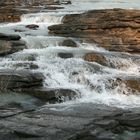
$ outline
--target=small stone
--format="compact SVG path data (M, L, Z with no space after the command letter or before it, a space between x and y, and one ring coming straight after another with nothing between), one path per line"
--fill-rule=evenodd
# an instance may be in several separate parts
M33 30L37 30L39 27L40 26L33 24L29 24L31 25L28 25L25 27Z

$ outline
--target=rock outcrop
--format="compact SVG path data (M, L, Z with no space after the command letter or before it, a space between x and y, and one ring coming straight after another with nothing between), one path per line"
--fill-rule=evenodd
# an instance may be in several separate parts
M49 27L50 33L56 35L58 35L70 37L75 37L80 38L85 42L95 43L104 48L111 51L117 51L135 53L139 53L140 51L140 17L139 19L140 11L138 10L133 10L113 9L110 9L106 10L97 10L89 11L85 13L81 14L77 14L67 15L63 18L63 23L59 25L53 25Z
M12 140L27 139L31 140L35 139L40 140L52 140L57 138L59 140L79 140L77 139L84 140L86 139L91 140L95 139L98 140L125 140L132 139L130 140L139 139L139 134L138 134L140 126L140 122L139 109L136 109L132 111L125 111L120 109L107 106L103 105L91 104L86 104L85 103L78 105L65 108L65 106L51 105L39 107L38 109L34 110L27 109L26 111L22 109L18 106L8 105L10 106L0 106L0 117L1 115L0 124L0 135L1 139L8 140L8 139Z

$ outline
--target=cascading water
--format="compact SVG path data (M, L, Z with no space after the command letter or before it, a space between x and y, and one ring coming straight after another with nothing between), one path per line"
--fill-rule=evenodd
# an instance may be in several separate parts
M45 87L62 88L67 88L76 89L80 93L81 97L75 100L63 103L64 104L91 103L100 103L114 106L123 107L135 107L140 106L140 95L133 95L123 84L117 85L113 85L114 81L118 81L116 77L120 75L131 76L139 76L140 72L139 57L137 59L137 63L133 61L133 58L128 59L124 57L121 57L113 52L109 52L102 48L97 48L95 44L83 44L77 41L79 48L68 48L64 46L58 44L66 38L54 36L49 36L47 26L54 24L59 24L65 14L70 14L72 9L67 12L54 12L42 13L22 15L21 22L15 24L11 24L1 25L0 28L2 32L6 32L8 30L13 33L19 34L23 37L21 38L26 41L28 45L28 49L22 51L1 59L0 68L11 68L16 67L18 63L25 63L30 62L38 65L39 67L36 71L43 73L45 77L44 84ZM94 62L93 63L84 61L81 57L87 52L93 52L91 51L108 54L107 57L108 63L111 63L115 66L112 68L106 67ZM59 57L58 55L60 52L73 54L73 58L64 59ZM31 24L35 24L39 26L38 30L31 30L25 27L25 26ZM32 56L36 58L29 61L28 58ZM71 9L71 6L67 7ZM17 30L21 31L23 32L18 32ZM18 67L19 69L24 67Z

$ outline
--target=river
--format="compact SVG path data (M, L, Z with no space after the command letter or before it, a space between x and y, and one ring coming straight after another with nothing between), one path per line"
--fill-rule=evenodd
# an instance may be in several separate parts
M63 18L66 14L81 13L89 10L98 9L123 8L126 9L140 9L140 0L72 0L72 5L60 5L65 7L63 9L51 10L47 10L43 8L40 12L36 13L25 14L21 16L21 21L16 23L8 23L0 24L0 32L6 33L19 34L22 40L26 41L28 48L5 57L0 57L0 69L6 68L19 69L24 69L24 64L17 68L17 64L22 63L33 63L39 66L32 72L40 72L44 75L45 79L42 85L47 88L58 88L71 89L77 92L77 98L74 98L71 100L64 99L64 103L48 104L48 103L38 111L42 113L47 114L46 119L49 113L54 114L54 118L50 116L49 120L53 120L55 126L58 122L58 129L62 124L64 131L68 126L71 129L76 126L76 130L82 126L80 125L85 125L87 120L91 120L92 116L101 116L98 114L105 114L109 112L111 107L125 110L129 110L140 107L140 95L139 93L136 95L124 85L113 86L112 83L117 77L122 76L130 76L139 77L140 73L140 65L139 61L134 61L134 59L140 60L140 56L139 55L109 51L97 46L96 44L85 43L81 43L77 38L69 38L75 41L78 45L78 47L68 47L60 45L62 41L66 39L66 37L54 36L49 34L48 26L62 23ZM108 62L111 62L114 66L114 68L103 66L95 62L87 62L82 59L83 55L88 52L94 52L106 54ZM25 103L30 106L30 102L31 103L35 101L28 97L21 97L18 95L14 96L10 95L0 95L0 104L10 102L21 102ZM66 53L73 54L73 58L60 58L58 53ZM34 24L39 26L38 30L33 30L26 28L26 25L31 25L29 24ZM20 121L20 116L16 118L16 122L28 121L30 122L34 114L31 114L31 117L21 120ZM52 121L48 122L51 127L52 131L48 130L50 129L47 125L47 133L53 134L54 129ZM45 126L44 123L47 119L42 123L40 118L38 127ZM134 134L132 133L125 135L126 140L131 136ZM36 117L33 123L36 123L39 117ZM30 132L30 127L28 125L26 129ZM19 132L21 128L21 130L26 131L21 127L19 125ZM62 115L64 116L61 118L56 118ZM64 117L68 115L69 119ZM53 139L53 135L49 140ZM75 119L71 118L73 115ZM31 122L28 124L32 126ZM28 60L29 56L31 60ZM32 60L32 57L36 58ZM90 86L94 84L94 87ZM78 119L77 116L81 116ZM74 126L70 124L75 124ZM70 120L71 122L67 122Z
M71 5L65 6L65 9L61 9L54 11L41 11L40 13L21 15L21 22L16 23L12 23L2 24L0 27L0 31L3 32L15 33L15 29L21 31L16 33L22 36L22 39L26 41L28 45L28 49L19 52L9 56L10 57L1 58L0 68L13 68L16 64L21 63L26 61L25 59L26 55L36 55L37 57L35 63L40 67L36 70L42 73L46 78L44 82L44 87L63 88L70 88L78 91L81 97L63 104L88 103L100 103L123 108L128 107L135 107L140 106L140 96L129 93L131 95L124 95L123 92L128 92L126 87L118 87L111 89L106 88L106 84L109 79L114 79L116 75L133 75L138 76L140 73L140 68L139 64L134 63L131 58L129 59L125 58L121 58L114 52L108 52L107 50L98 47L94 44L81 43L74 39L79 44L79 48L72 48L58 45L60 42L65 39L64 37L54 36L49 35L47 27L54 24L59 24L63 18L64 15L69 14L76 13L80 13L86 11L90 9L119 8L135 8L140 9L140 3L136 0L132 1L128 0L123 1L119 0L115 0L109 1L110 0L98 1L92 0L86 1L82 0L82 1L74 0ZM102 72L94 73L91 65L87 62L82 60L81 58L85 52L89 51L95 51L110 54L115 54L116 58L108 60L113 62L116 65L116 69L106 68L108 67L103 67ZM74 58L65 59L58 57L58 53L65 52L74 54ZM39 30L31 30L24 27L30 24L34 24L39 25ZM89 81L101 90L92 90L89 85L88 81ZM75 72L79 73L75 77L71 74ZM125 67L119 68L120 65L126 65ZM93 65L99 65L94 63L93 63Z

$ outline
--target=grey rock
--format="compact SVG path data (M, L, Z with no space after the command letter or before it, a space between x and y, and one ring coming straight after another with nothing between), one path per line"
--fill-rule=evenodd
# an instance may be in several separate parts
M14 53L24 49L27 48L25 42L18 40L20 41L12 41L0 40L0 56L2 56Z
M31 72L30 70L23 70L7 69L1 69L0 72L0 89L2 90L11 89L11 90L23 88L28 87L37 86L42 85L43 78L42 74L38 73Z
M34 30L36 30L40 27L38 25L34 24L29 24L31 25L26 25L26 29L27 28Z
M57 88L53 88L37 87L33 87L31 88L26 88L22 89L22 92L26 93L33 96L45 101L53 103L58 102L62 102L66 100L70 100L76 98L78 96L79 96L77 92L73 90L69 89Z
M20 40L22 38L18 35L14 34L10 34L0 33L0 39L3 40Z
M66 53L62 52L64 53L60 52L62 53L58 53L58 56L61 58L66 58L64 59L71 58L73 57L73 54L71 53Z

